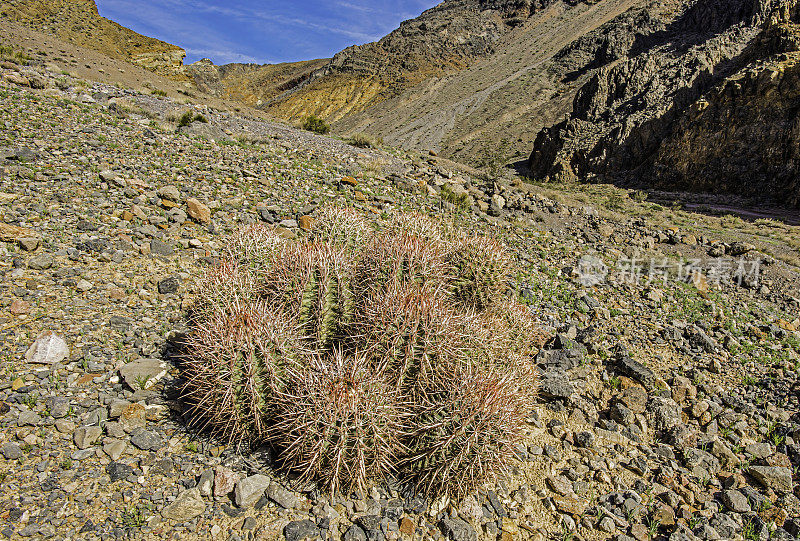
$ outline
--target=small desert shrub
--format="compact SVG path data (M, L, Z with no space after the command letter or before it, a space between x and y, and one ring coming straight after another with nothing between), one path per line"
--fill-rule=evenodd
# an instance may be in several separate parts
M153 95L161 97L166 97L167 95L168 94L164 91L159 89L153 89L151 93Z
M458 209L466 210L470 208L471 202L469 194L465 193L456 193L449 185L445 184L441 187L440 195L442 199L451 203Z
M303 121L302 127L304 130L311 131L315 133L323 135L329 133L331 128L324 120L314 115L310 115Z
M403 213L373 227L355 210L327 207L316 212L307 237L285 240L266 225L251 225L230 238L217 267L210 269L200 281L182 366L187 383L183 391L190 424L211 430L227 441L274 445L284 467L335 492L347 492L393 475L428 493L461 496L509 464L535 396L536 376L533 358L542 341L537 326L525 308L510 299L507 281L512 268L511 259L501 244L489 238L467 236L423 216Z
M359 132L354 134L346 140L350 145L361 148L376 148L382 144L382 140L374 138L366 133Z
M178 120L178 127L185 127L190 125L194 122L207 123L208 121L204 115L200 114L195 114L192 110L187 110Z

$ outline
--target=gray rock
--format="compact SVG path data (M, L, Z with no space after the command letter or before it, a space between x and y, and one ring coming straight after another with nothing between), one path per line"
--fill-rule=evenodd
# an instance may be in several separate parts
M234 492L236 505L243 508L251 507L260 499L270 484L270 478L261 474L257 474L252 476L241 479L237 482L236 487Z
M2 449L2 453L4 457L8 460L15 460L21 457L23 453L19 445L15 443L11 442L3 443Z
M125 479L129 476L133 474L133 469L131 466L114 461L113 461L106 466L106 472L109 476L112 482L114 482L121 479Z
M68 344L62 337L51 331L45 331L38 336L36 340L26 352L25 358L28 363L37 364L54 364L60 362L69 356L70 352Z
M100 437L102 433L102 429L98 426L87 426L76 429L73 435L74 440L79 449L85 449L93 445Z
M198 137L212 141L228 141L232 139L221 129L208 123L198 122L193 122L189 125L180 127L177 131L191 137Z
M158 359L139 359L139 360L124 364L120 369L119 373L129 387L135 390L144 389L148 389L165 376L168 371L168 365L164 362Z
M730 510L737 513L747 513L751 511L750 505L746 496L737 490L724 490L720 496L720 501Z
M276 483L271 483L266 490L266 496L277 504L286 509L296 508L299 502L295 494Z
M20 413L18 417L17 422L18 426L37 426L42 422L42 418L37 413L27 410Z
M565 373L558 371L550 371L542 375L539 386L539 396L546 399L567 399L574 391L574 389Z
M173 277L168 277L158 282L158 290L160 294L170 294L178 292L179 283L177 278Z
M669 398L655 396L650 398L647 406L646 415L649 423L655 430L660 431L668 430L675 426L682 424L682 420L679 405Z
M198 481L197 486L202 496L207 497L212 496L215 476L214 470L209 468L202 473Z
M646 389L654 389L657 379L654 373L650 369L626 355L622 355L617 358L616 365L619 371L623 374L641 383Z
M780 494L788 494L792 493L793 482L792 479L792 473L789 468L777 466L750 466L746 472L764 486L771 489Z
M199 516L205 512L205 503L202 498L199 491L196 487L184 491L178 496L174 502L166 507L162 511L162 516L167 519L173 520L177 522L184 522Z
M45 403L50 413L50 416L57 420L63 418L69 413L70 403L68 398L57 396L48 397Z
M115 439L111 438L104 442L103 447L103 451L114 461L118 460L127 449L127 442L119 439Z
M139 449L146 450L156 451L164 446L164 442L158 433L142 428L138 428L131 434L131 443Z
M586 431L582 431L574 434L574 442L577 447L588 448L590 449L594 447L596 438L594 434L590 432Z
M54 257L50 254L41 254L28 259L28 268L35 270L44 270L48 269L52 267L54 263Z
M170 256L174 255L175 251L172 245L158 239L153 239L150 243L150 252L153 254L165 256Z
M284 527L284 535L287 541L301 541L305 539L316 539L320 538L320 532L318 527L311 520L300 520L291 522Z
M367 537L363 529L358 526L354 524L346 531L343 537L343 541L367 541Z
M694 448L689 448L684 451L684 463L687 469L691 470L695 477L702 478L714 475L720 471L720 463L718 459L706 451Z
M445 516L440 523L441 528L446 537L452 541L478 541L478 536L476 531L470 524L458 517L452 518Z

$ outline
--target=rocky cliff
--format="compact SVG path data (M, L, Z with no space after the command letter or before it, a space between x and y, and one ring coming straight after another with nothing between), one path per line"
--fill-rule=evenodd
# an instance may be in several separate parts
M669 20L651 14L665 13L666 4L653 4L654 8L627 12L561 53L566 58L579 50L594 57L588 65L595 72L576 94L571 112L565 120L539 131L529 161L531 174L538 178L579 178L598 175L610 180L697 191L728 192L797 206L800 202L798 179L798 115L800 86L797 64L797 4L792 2L736 0L724 1L709 0L685 3Z
M143 36L112 21L100 16L94 0L0 0L0 16L40 31L51 33L63 40L80 46L97 50L111 57L128 61L164 76L181 79L186 79L182 62L186 52L181 48L153 38Z

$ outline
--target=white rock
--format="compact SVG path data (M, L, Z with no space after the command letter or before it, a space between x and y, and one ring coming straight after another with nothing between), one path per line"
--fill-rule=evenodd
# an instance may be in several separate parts
M54 364L60 362L69 356L70 352L68 344L63 338L51 331L44 331L31 346L25 354L25 358L28 363L39 364Z

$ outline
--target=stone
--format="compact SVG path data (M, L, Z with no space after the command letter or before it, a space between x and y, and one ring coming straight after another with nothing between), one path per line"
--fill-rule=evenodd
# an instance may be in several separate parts
M30 313L32 308L30 303L21 299L14 299L9 307L9 311L11 314L16 316L28 314Z
M36 270L46 270L51 268L54 264L54 259L52 255L48 254L42 254L33 257L29 259L27 265L29 269Z
M86 427L81 427L75 430L73 437L74 440L79 449L85 449L93 445L98 440L102 433L102 429L98 426L90 426Z
M224 497L233 491L239 480L239 476L231 470L223 466L216 466L214 469L215 474L214 485L214 497L217 499Z
M138 448L144 450L156 451L160 449L164 446L164 442L159 434L153 431L147 430L143 428L139 428L134 430L131 436L131 443Z
M163 256L170 256L174 255L175 251L172 245L158 239L153 239L150 243L150 253Z
M586 431L581 431L574 434L574 442L577 447L586 448L590 449L594 447L596 438L594 434L590 432Z
M163 199L174 202L179 201L180 197L180 191L176 186L172 185L166 185L158 189L158 195Z
M206 223L210 222L212 214L211 213L211 209L206 205L195 198L190 198L185 201L188 209L188 215L195 220L201 223Z
M659 396L655 396L650 398L647 405L646 414L649 424L657 431L664 431L682 423L682 420L679 407L672 399Z
M647 389L653 389L657 381L657 377L650 369L626 355L622 355L617 358L616 365L619 371L642 384Z
M17 239L17 244L24 250L30 252L35 251L39 247L40 243L40 239L36 237L32 236L24 236Z
M613 519L609 516L605 516L599 521L598 528L602 531L608 533L613 533L616 529L616 525Z
M15 460L21 457L23 453L19 445L15 443L11 442L5 442L2 447L2 453L4 457L8 460Z
M36 413L32 411L27 410L21 412L18 417L17 422L18 426L38 426L42 420L41 416Z
M546 399L567 399L574 391L574 389L565 373L558 371L551 371L542 375L539 384L539 396Z
M84 279L79 279L76 285L76 289L80 292L85 292L89 291L93 288L93 284L90 282Z
M404 535L410 538L413 537L415 530L415 525L413 521L408 517L404 517L400 520L399 527L399 531Z
M162 516L167 519L182 523L199 516L205 512L205 503L202 498L198 489L195 487L184 491L177 497L175 501L162 510Z
M737 467L740 463L739 459L725 443L718 439L714 439L710 443L708 447L709 452L717 458L718 458L723 466L733 468Z
M214 470L209 468L202 473L198 481L197 486L202 496L207 497L211 496L213 492L214 483L214 479L215 475Z
M38 336L36 340L26 352L25 358L28 363L35 364L47 364L52 365L60 362L68 357L71 352L67 343L62 337L51 331L45 331Z
M103 451L114 461L118 460L127 449L127 442L119 439L113 438L109 438L103 445Z
M168 365L164 362L158 359L140 359L138 360L124 364L119 370L120 375L128 386L134 390L145 390L150 388L167 374L168 370Z
M478 541L478 536L477 532L472 525L457 517L453 518L446 516L440 521L440 528L447 538L452 541Z
M720 501L730 510L737 513L747 513L751 511L750 505L746 496L737 490L724 490L720 496Z
M128 405L119 416L119 423L121 428L127 433L131 433L140 428L144 428L146 425L146 409L144 405L137 403Z
M309 232L312 228L314 223L314 219L310 216L305 215L299 217L298 222L298 227L303 230Z
M172 294L177 293L179 285L178 279L174 277L168 277L158 282L157 286L159 294Z
M791 494L793 486L792 473L789 468L777 466L750 466L746 472L765 487L771 489L779 494Z
M121 479L125 479L133 474L133 469L131 466L114 461L106 465L106 472L109 476L112 482L114 482Z
M277 504L286 509L291 509L297 507L299 503L298 499L293 492L287 490L277 483L271 483L266 490L266 496Z
M343 537L343 541L367 541L367 536L363 529L357 525L353 524L351 527L347 529Z
M588 502L582 499L571 497L561 497L553 496L552 499L554 504L559 511L575 516L580 516L584 514L588 507Z
M321 537L319 529L315 523L307 519L305 520L301 520L289 522L284 528L283 532L286 539L286 541L300 541L308 539L313 540Z
M260 499L270 485L270 478L261 474L257 474L252 476L240 479L236 485L234 495L236 505L242 508L251 507Z
M635 414L641 414L645 412L647 404L648 398L646 391L642 387L635 385L624 389L619 395L618 400Z
M23 238L35 238L36 236L33 230L15 225L0 222L0 241L7 242L17 242Z

